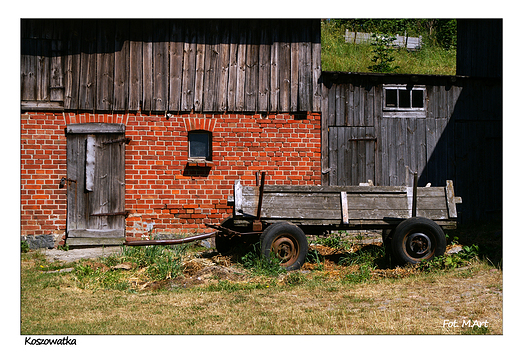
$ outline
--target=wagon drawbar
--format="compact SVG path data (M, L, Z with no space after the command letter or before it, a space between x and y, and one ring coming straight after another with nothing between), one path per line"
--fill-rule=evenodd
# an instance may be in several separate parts
M325 186L265 185L265 172L261 172L261 179L257 173L257 186L244 186L239 179L234 184L233 194L228 199L228 205L233 205L233 215L218 225L206 225L217 230L215 232L176 241L184 242L197 240L201 238L215 236L216 249L222 253L227 253L240 243L260 241L261 253L266 256L276 255L287 270L299 269L305 261L309 247L306 234L320 234L337 230L358 230L377 229L382 230L383 242L392 255L392 260L399 264L424 262L444 254L446 247L446 240L444 229L454 229L457 225L457 215L456 204L461 203L461 198L455 196L453 182L447 179L445 187L417 187L417 174L414 174L414 187L396 186ZM151 245L153 241L126 242L127 245Z

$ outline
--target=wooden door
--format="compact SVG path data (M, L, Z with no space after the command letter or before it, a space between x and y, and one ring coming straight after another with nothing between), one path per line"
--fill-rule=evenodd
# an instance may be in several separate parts
M123 243L125 235L125 212L124 208L125 190L125 175L124 164L125 146L124 125L120 124L88 123L90 124L72 124L67 127L67 176L68 180L67 201L67 244L75 246L115 245Z
M377 140L374 127L367 127L331 126L329 129L329 166L330 170L329 181L329 185L337 185L342 186L359 185L359 183L365 183L369 180L375 182L375 171Z

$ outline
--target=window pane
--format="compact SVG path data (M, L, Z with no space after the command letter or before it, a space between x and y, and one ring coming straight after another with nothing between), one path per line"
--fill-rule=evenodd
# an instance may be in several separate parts
M399 90L399 108L410 108L410 90Z
M189 133L189 157L194 158L209 158L209 133Z
M397 90L395 89L387 89L385 90L386 94L386 99L385 106L388 107L397 107Z
M417 108L423 108L423 90L413 90L412 93L412 107Z

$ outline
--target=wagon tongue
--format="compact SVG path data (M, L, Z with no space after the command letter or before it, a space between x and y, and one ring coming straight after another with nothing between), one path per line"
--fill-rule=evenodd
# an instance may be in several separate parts
M160 245L174 245L186 243L209 238L213 237L218 232L213 230L213 232L197 235L180 239L167 239L145 240L129 241L125 241L124 245L131 246L137 246Z

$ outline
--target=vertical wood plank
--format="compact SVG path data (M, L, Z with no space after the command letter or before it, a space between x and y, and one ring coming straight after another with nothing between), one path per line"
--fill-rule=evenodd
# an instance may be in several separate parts
M168 104L169 63L169 41L168 20L155 20L153 27L153 42L152 46L153 54L153 97L151 110L163 112L167 110Z
M311 39L312 51L312 85L313 89L312 102L312 107L313 111L317 112L321 110L322 88L322 83L320 83L321 71L321 25L319 20L313 20L311 33L312 33Z
M397 168L396 172L397 176L397 186L406 186L406 165L405 163L407 159L406 138L406 134L407 118L396 118L397 138L397 155Z
M389 177L390 173L389 166L389 151L388 153L389 145L388 128L387 119L381 117L380 122L380 130L378 144L378 148L380 148L381 157L381 161L380 168L381 173L379 174L381 179L379 180L377 185L386 186L390 185L389 182Z
M50 24L43 21L41 23L41 27L37 27L41 30L40 38L37 42L36 71L36 100L43 101L49 101L50 86L49 88L50 80L50 62L51 44L49 40L45 40L45 35L47 28Z
M337 178L337 185L344 185L348 182L349 178L350 170L350 164L347 164L347 156L349 154L347 149L349 145L347 139L348 141L348 136L345 127L335 127L335 130L337 130L336 138L338 139L337 144L337 170L336 174Z
M217 93L216 110L224 112L228 109L228 85L229 81L230 61L230 25L223 24L220 31L219 52L219 57L217 83L218 87L216 87Z
M82 30L81 59L81 65L79 95L80 99L78 101L78 109L87 110L92 110L96 107L94 102L96 90L96 43L96 36L97 20L82 20Z
M169 63L169 88L168 111L179 111L181 107L182 87L183 52L184 46L183 40L184 36L183 30L185 26L184 20L172 20L170 23L170 49L169 56L170 54Z
M373 102L374 120L374 136L376 139L374 142L374 154L375 152L374 161L374 185L382 185L381 179L383 175L382 166L382 137L383 131L381 130L382 114L382 95L381 93L382 89L380 85L376 85L374 88L374 98Z
M36 100L36 90L37 84L36 80L37 70L37 59L36 55L37 49L37 41L29 38L22 38L21 47L22 52L21 61L21 78L20 82L21 86L21 100Z
M115 29L115 57L114 80L114 100L113 109L117 111L122 111L126 110L128 105L129 77L129 60L130 46L128 38L129 24L128 20L119 20Z
M182 90L182 99L181 110L185 111L189 111L193 109L196 69L195 71L197 43L197 32L194 21L186 21L184 50L183 57L183 67Z
M230 111L235 111L236 109L237 82L238 66L238 48L239 28L238 21L233 21L231 25L231 30L229 36L229 73L227 93L227 109Z
M138 111L142 108L143 96L143 40L142 42L143 34L142 21L134 21L129 28L129 32L130 36L129 41L129 77L128 110Z
M97 52L96 56L97 64L97 68L96 83L97 81L96 92L97 97L96 106L96 110L108 111L113 109L114 87L114 62L115 58L114 49L115 42L114 41L115 25L113 20L99 20L98 24L97 43Z
M64 60L62 59L64 56L64 44L62 40L62 35L64 35L66 22L56 21L55 34L51 42L50 76L50 101L59 102L63 102L64 98L64 73L63 68Z
M280 72L279 68L280 54L280 37L279 32L281 27L280 25L280 21L273 20L271 33L272 39L270 66L271 73L270 74L270 90L269 107L271 112L275 112L279 111L280 83Z
M300 61L299 54L299 50L298 35L296 31L292 31L292 40L290 44L290 104L289 111L294 112L298 110L299 70Z
M329 175L329 183L331 186L338 185L338 177L337 179L338 171L338 129L332 126L329 130L329 166L330 170Z
M346 99L345 95L346 85L344 84L338 84L336 85L335 110L335 125L338 126L345 126L345 118L346 120L345 111L346 111L345 106Z
M143 24L143 40L142 49L143 55L142 68L143 72L142 91L143 95L142 102L142 110L149 112L152 110L153 106L153 37L153 25L152 21L146 20Z
M280 101L279 110L282 112L286 112L290 111L291 87L291 47L289 35L288 30L288 25L285 21L281 26L280 37L280 59L279 63L280 81Z
M298 70L298 106L297 110L310 112L312 109L312 104L311 100L312 96L312 48L310 42L310 26L303 26L300 31L299 35L298 52L299 67Z
M259 60L259 49L257 33L258 33L258 25L257 20L252 20L247 32L246 58L245 75L245 79L244 83L245 87L245 110L251 112L257 111L258 90Z
M417 119L416 121L417 127L415 135L416 135L415 143L416 147L417 168L417 172L422 185L426 185L427 181L426 179L425 170L427 163L426 137L426 119Z
M218 21L214 20L208 22L206 28L205 49L204 68L203 91L203 99L202 110L207 111L216 111L217 95L218 84L217 83L217 76L220 71L217 67L218 67L220 53L219 52L219 48L217 43L218 39L219 27Z
M323 99L321 103L321 168L321 184L326 186L330 185L329 180L330 171L329 164L329 156L330 152L329 147L329 138L328 107L328 88L324 83L322 86L322 91Z
M247 33L246 27L244 23L240 21L239 32L239 43L237 49L237 75L235 109L238 111L243 111L245 108L245 89L246 67Z
M64 73L64 84L65 90L64 95L64 109L70 109L78 107L79 84L81 61L80 51L81 39L81 20L69 20L69 30L67 36L67 44Z
M265 112L269 111L270 85L271 63L270 64L271 56L271 44L272 46L270 31L271 25L271 21L263 21L260 27L259 54L259 79L258 81L259 89L257 110Z

